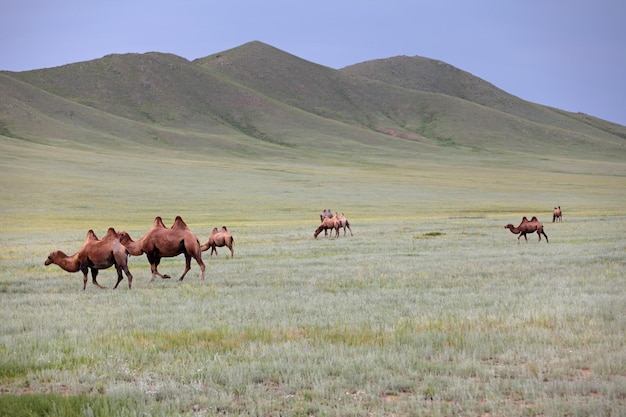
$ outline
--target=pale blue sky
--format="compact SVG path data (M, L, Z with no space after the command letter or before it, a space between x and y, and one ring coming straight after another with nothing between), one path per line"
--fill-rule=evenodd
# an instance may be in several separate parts
M0 15L0 70L19 71L51 67L100 58L111 53L144 52L154 51L172 53L191 60L229 49L250 41L258 40L315 63L337 68L369 60L402 55L439 59L475 75L520 98L570 111L581 112L626 125L626 2L622 0L529 0L519 1L497 0L315 0L247 0L148 0L30 0L12 1L4 0Z

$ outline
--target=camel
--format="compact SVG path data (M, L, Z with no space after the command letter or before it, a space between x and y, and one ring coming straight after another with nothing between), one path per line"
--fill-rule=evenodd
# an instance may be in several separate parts
M553 223L556 222L562 222L562 212L560 206L554 208L553 217Z
M534 215L530 221L524 216L519 226L515 228L511 223L503 227L510 229L509 230L515 234L519 234L518 239L518 245L523 235L528 243L527 235L528 233L533 234L531 233L537 232L538 236L538 241L541 242L541 233L545 236L547 242L549 243L548 237L543 230L543 226Z
M351 230L349 221L348 220L345 216L343 212L339 217L336 213L336 216L339 222L339 228L342 228L343 226L344 232L344 236L346 236L346 228L350 230L351 236L353 236L352 230Z
M118 234L121 242L132 256L139 256L145 253L147 257L151 267L152 276L150 282L153 282L157 275L165 280L171 277L166 274L161 274L157 269L160 262L163 257L174 257L180 254L184 254L186 263L184 271L178 280L182 281L186 274L191 268L191 258L195 259L201 270L201 280L205 280L205 265L201 257L200 243L197 237L188 227L180 216L177 216L172 227L168 228L164 225L161 217L157 216L154 221L152 228L141 238L134 242L131 236L125 230Z
M325 232L326 237L328 230L331 230L331 237L333 228L336 233L336 237L339 237L339 220L335 217L331 218L324 218L320 226L315 230L314 235L314 239L320 234L322 230Z
M73 255L69 256L59 250L50 253L44 263L47 266L51 264L56 264L62 269L71 273L80 271L84 273L83 284L83 292L86 288L88 270L91 269L92 283L100 288L107 288L97 283L97 277L99 269L106 269L114 265L117 271L118 279L114 287L115 290L123 279L122 270L127 275L129 288L131 289L133 277L128 268L128 252L118 239L117 234L113 228L109 228L106 236L100 241L92 230L89 230L85 241L82 248Z
M322 213L321 215L320 213L320 222L323 222L324 218L332 218L333 216L332 211L329 209L324 209Z
M217 258L219 256L215 247L222 247L226 246L231 252L231 258L234 257L234 251L233 247L234 239L230 233L224 225L220 231L215 227L209 237L207 242L201 246L201 251L205 251L211 248L210 257L215 252Z

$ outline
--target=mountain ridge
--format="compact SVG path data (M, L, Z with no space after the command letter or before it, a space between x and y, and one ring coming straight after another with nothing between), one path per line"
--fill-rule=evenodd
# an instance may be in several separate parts
M313 63L258 41L253 41L234 48L190 61L172 54L158 53L108 55L103 58L51 68L21 72L0 71L0 91L6 102L0 114L0 134L24 138L79 136L77 130L87 131L92 137L125 138L144 144L193 147L214 146L218 149L277 146L284 155L298 149L307 152L346 140L369 146L402 146L398 140L410 141L416 144L501 152L523 152L527 149L540 147L545 153L601 158L624 157L626 148L626 127L579 113L570 113L520 99L471 74L443 62L420 57L395 57L358 63L338 70ZM29 113L50 121L48 130L38 123L28 125ZM347 143L338 147L350 148Z

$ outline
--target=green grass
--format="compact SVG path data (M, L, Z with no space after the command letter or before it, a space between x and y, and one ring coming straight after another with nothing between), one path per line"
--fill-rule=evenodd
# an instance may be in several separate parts
M581 160L574 166L568 160L520 161L515 155L492 157L448 148L409 158L393 150L364 150L351 161L338 156L299 160L211 158L202 153L168 153L159 148L144 151L60 148L2 139L1 146L0 211L5 221L0 247L0 415L295 415L481 415L504 416L569 415L620 415L626 403L625 293L626 226L624 164ZM235 258L221 247L219 259L204 253L208 278L202 283L196 263L182 283L170 279L149 283L150 270L145 257L131 257L129 265L134 278L132 291L124 281L117 290L99 290L89 282L83 293L81 277L42 263L49 252L59 248L70 254L79 249L89 227L102 236L110 225L138 237L147 231L158 214L169 224L180 214L204 243L213 227L227 226L235 238ZM355 236L313 239L323 208L346 213ZM518 222L522 216L538 215L551 242L537 244L535 234L522 244L503 225ZM183 271L183 258L164 259L159 269L175 277ZM564 222L551 224L551 209L558 204L564 209ZM99 281L111 288L115 281L113 269L100 272Z

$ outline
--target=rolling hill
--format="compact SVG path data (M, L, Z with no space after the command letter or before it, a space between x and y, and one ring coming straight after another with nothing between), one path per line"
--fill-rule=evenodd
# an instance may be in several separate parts
M343 156L358 153L361 146L406 154L407 149L418 154L440 148L474 151L529 153L575 158L622 161L626 155L626 127L585 115L572 113L521 100L466 72L442 62L420 57L396 57L360 63L338 70L312 63L260 42L256 41L191 62L175 55L160 53L110 55L96 60L25 72L0 72L0 132L3 136L38 142L79 146L144 146L241 156L304 157L316 154L321 149L334 149L334 154Z

